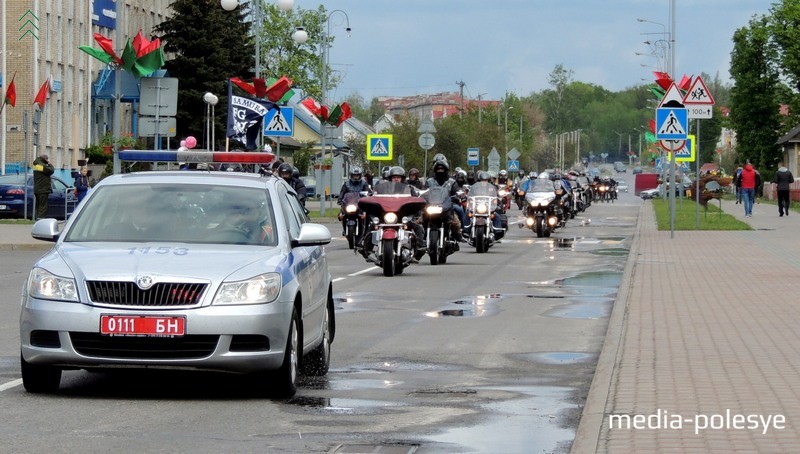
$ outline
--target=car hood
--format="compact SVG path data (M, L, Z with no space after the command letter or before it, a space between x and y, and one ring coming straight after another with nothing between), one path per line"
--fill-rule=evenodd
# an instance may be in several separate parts
M39 266L61 276L73 276L78 280L111 280L128 281L142 275L150 275L157 283L162 278L174 281L188 281L219 282L223 280L235 280L246 279L261 273L278 269L284 257L279 247L269 247L159 243L75 243L62 243L37 262Z

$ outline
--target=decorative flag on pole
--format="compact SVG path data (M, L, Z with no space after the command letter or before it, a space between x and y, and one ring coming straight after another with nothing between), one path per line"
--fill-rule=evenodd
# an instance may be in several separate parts
M46 102L50 86L49 77L43 84L40 88L33 102L33 104L37 106L38 110L43 110Z
M679 88L684 91L688 91L690 87L692 79L692 77L684 74L679 84L678 85Z
M352 117L352 113L349 104L345 102L340 105L336 105L330 112L328 106L322 105L312 98L308 97L299 103L303 106L319 119L321 123L327 123L339 127L343 122Z
M16 73L15 72L6 90L3 105L4 106L0 106L0 112L2 112L2 108L7 104L11 105L11 107L15 107L16 101L16 90L14 81Z
M267 112L273 109L280 109L275 103L269 101L234 95L232 87L233 77L228 84L228 106L227 137L245 143L248 150L255 150L257 147L256 140L260 132L263 119Z
M259 78L254 78L252 84L244 81L240 78L236 77L230 79L234 84L249 94L260 98L264 98L274 103L286 102L295 94L291 87L293 82L284 75L280 79L272 78L267 79Z
M89 46L79 46L79 49L106 64L115 64L129 72L137 79L151 74L164 65L164 57L158 37L151 42L145 38L140 30L131 42L129 38L121 57L116 55L112 41L98 33L93 34L95 41L100 45L101 49L93 48Z

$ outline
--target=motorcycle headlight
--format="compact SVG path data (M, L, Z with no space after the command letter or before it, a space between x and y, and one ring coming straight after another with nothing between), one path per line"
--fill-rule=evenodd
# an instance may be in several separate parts
M397 223L398 218L396 214L396 213L391 212L384 214L384 222L388 224L393 224Z
M35 268L30 271L28 282L28 293L31 297L49 300L78 302L79 299L74 278L57 276L41 268Z
M257 304L269 303L277 299L281 289L281 276L277 273L266 273L247 280L227 283L223 283L218 291L213 304L229 304L234 305Z
M346 205L345 210L348 213L353 214L351 213L356 213L358 209L357 205L353 204L348 204L350 205Z
M535 199L531 199L530 201L529 199L529 205L533 207L538 207L539 205L539 200Z
M480 214L487 214L488 212L488 205L485 203L478 203L476 206L476 212Z
M503 189L502 189L498 191L499 198L500 197L506 197L509 193L507 190Z
M427 207L426 208L426 212L431 215L436 214L440 214L444 211L442 206L429 206Z

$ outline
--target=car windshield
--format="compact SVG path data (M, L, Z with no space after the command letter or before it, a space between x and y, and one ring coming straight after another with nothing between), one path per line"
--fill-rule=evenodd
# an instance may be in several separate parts
M129 184L98 187L85 203L64 238L64 242L169 242L224 244L277 245L277 238L271 201L264 189L221 186L208 186L193 184Z
M22 185L25 177L23 174L8 174L0 176L0 185Z

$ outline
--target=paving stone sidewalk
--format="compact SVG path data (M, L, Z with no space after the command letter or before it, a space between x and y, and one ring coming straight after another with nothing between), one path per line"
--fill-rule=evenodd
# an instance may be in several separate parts
M750 224L756 230L732 232L676 231L671 239L670 231L657 231L650 201L643 204L623 282L610 320L608 333L573 448L575 453L686 452L800 452L800 267L800 213L779 218L776 205L755 204L752 218L745 218L743 207L725 200L723 210ZM621 415L620 421L640 415L650 419L638 425L662 428L610 428L609 415ZM756 429L751 419L743 420L735 415L772 417L765 434L762 419Z

